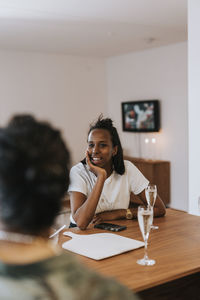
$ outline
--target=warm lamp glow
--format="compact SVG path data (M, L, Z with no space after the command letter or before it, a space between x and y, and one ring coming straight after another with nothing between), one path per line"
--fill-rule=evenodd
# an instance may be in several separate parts
M144 140L147 145L149 143L149 139L148 138L144 138L146 139Z

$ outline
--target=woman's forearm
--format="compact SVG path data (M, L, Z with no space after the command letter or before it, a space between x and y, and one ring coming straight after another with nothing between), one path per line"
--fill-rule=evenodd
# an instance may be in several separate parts
M117 210L107 211L100 213L96 214L93 220L94 222L95 223L104 221L109 220L126 219L127 209L115 209ZM132 214L132 219L136 219L137 217L137 208L128 208L131 210Z
M105 178L104 174L100 174L97 178L97 180L91 193L84 203L77 209L73 216L74 219L78 227L83 230L86 229L86 228L93 218L95 213L96 208L98 204L100 196L101 195L104 184L106 177Z

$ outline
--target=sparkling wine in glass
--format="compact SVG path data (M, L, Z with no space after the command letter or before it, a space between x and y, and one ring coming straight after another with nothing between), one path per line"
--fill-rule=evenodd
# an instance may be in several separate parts
M151 266L155 264L155 260L151 259L149 259L147 252L147 243L149 236L153 219L153 207L151 206L143 207L145 206L139 206L138 209L138 215L137 213L139 226L142 234L145 245L145 253L143 258L138 260L137 261L138 264L143 265Z
M153 208L156 200L157 194L157 186L154 184L149 184L145 190L145 194L147 201L148 205ZM152 224L151 227L153 229L158 229L159 227Z

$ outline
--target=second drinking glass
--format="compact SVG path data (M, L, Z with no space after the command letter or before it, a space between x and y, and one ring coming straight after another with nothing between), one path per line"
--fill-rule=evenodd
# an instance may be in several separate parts
M157 194L157 186L154 184L149 184L145 190L145 194L147 201L148 205L153 208L156 200ZM153 229L158 229L159 227L152 224L151 227Z

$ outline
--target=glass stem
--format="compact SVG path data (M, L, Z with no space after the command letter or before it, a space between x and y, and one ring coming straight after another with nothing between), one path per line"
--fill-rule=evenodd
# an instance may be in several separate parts
M145 260L148 259L147 248L147 239L144 240L145 245L144 250L144 258Z
M152 215L153 217L152 221L152 225L150 226L153 226L154 213L154 205L152 207L153 211L153 215Z

